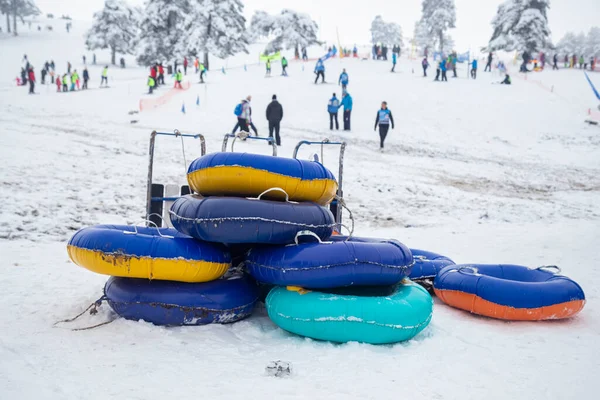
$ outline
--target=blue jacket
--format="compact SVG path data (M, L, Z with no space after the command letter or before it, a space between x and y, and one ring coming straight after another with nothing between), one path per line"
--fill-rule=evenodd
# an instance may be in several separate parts
M327 109L329 113L337 113L339 109L340 105L339 99L338 98L334 96L329 100Z
M397 57L396 53L393 53L392 58L393 65L394 64L398 63L397 62Z
M353 110L352 109L353 101L351 96L349 94L345 94L347 95L343 97L341 102L341 106L343 106L345 111Z
M447 70L446 65L446 61L445 59L441 61L439 65L441 70L441 71L445 71Z
M324 71L325 69L324 64L322 60L318 60L316 65L315 68L315 72Z
M388 109L379 109L376 115L375 125L375 129L379 123L379 125L389 125L391 122L392 130L394 127L394 122L392 114L390 110Z
M478 65L478 61L476 59L472 61L472 69L477 69Z
M347 73L344 72L340 75L338 83L340 83L340 81L343 85L347 85L349 81L349 78Z

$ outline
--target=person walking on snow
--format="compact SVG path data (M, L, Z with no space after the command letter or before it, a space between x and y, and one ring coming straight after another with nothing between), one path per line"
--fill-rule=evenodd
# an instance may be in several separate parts
M429 66L429 61L428 63L427 57L424 57L421 64L422 64L423 72L423 77L427 77L427 70Z
M188 63L187 57L184 57L183 66L184 70L184 74L187 75L187 71Z
M272 102L267 106L266 113L266 119L268 120L269 130L269 137L272 139L275 133L275 141L277 146L281 146L280 131L280 123L283 117L283 109L281 105L277 100L277 96L274 94L272 97Z
M286 70L288 66L288 62L286 58L284 56L281 61L282 69L282 76L288 76L287 72Z
M477 59L475 59L472 61L471 72L471 77L474 79L476 79L477 73L478 63Z
M345 92L342 95L342 99L341 104L344 108L343 118L344 126L344 131L350 131L351 129L351 114L353 103L352 97L351 97L349 93Z
M584 61L585 61L583 56L582 54L579 58L579 68L582 69L583 67Z
M377 130L377 126L379 125L380 146L380 150L383 151L384 147L384 142L387 135L391 122L391 128L394 129L394 122L393 117L391 111L387 107L387 102L383 101L381 105L381 109L377 111L374 130Z
M89 73L87 67L84 67L83 74L83 82L82 89L88 89Z
M199 70L199 60L197 56L194 60L195 73L197 74Z
M322 79L322 83L324 83L325 75L325 67L323 61L320 59L319 59L316 64L314 72L315 72L316 76L315 83L316 85L320 76Z
M70 83L71 81L70 91L75 91L76 79L76 74L74 71L70 76Z
M64 74L62 78L62 86L63 92L68 92L68 86L69 78L68 74Z
M35 81L35 77L34 70L32 66L30 66L28 74L28 79L30 88L29 89L29 94L36 94L34 93Z
M391 72L395 72L395 68L397 63L397 56L396 52L393 52L392 55L392 62L393 66L392 67Z
M457 78L457 68L456 70L457 62L457 54L454 50L453 52L450 56L450 61L453 73L453 77L456 78Z
M178 88L183 89L181 84L183 77L183 75L180 70L177 70L176 74L175 75L175 81L174 88Z
M44 85L45 83L46 76L47 72L47 70L44 66L44 68L42 68L41 73L41 84Z
M340 107L340 103L338 98L336 97L336 93L333 93L333 97L329 100L327 109L329 114L330 124L330 130L333 130L334 120L335 122L335 129L339 131L338 115L338 111Z
M72 67L70 62L68 62L67 67L67 73L70 74L71 74L71 67Z
M62 87L62 82L60 76L61 75L57 76L55 81L56 83L57 88L57 92L59 92L60 94Z
M271 76L271 60L268 58L267 57L266 64L266 76Z
M234 112L237 117L238 122L234 129L232 133L236 133L235 132L239 126L241 131L249 133L249 126L251 123L251 107L250 103L252 98L249 94L247 98L242 100L240 104L235 108Z
M149 90L148 94L152 94L155 84L155 80L151 75L148 77L148 81L147 84L149 88Z
M158 69L156 64L151 67L150 68L150 76L155 80L157 79L158 73L157 69Z
M557 67L558 59L558 55L556 54L554 54L553 59L553 64L552 69L554 70L558 70L558 65Z
M101 83L101 87L104 82L106 85L107 88L108 86L108 76L107 78L108 72L108 65L106 65L103 70L102 72Z
M485 66L484 72L487 72L489 67L489 69L490 73L491 71L492 61L493 57L493 53L491 51L488 55L486 67Z
M349 82L349 77L346 71L346 69L343 69L343 71L340 75L338 82L338 85L341 84L343 92L344 91L345 91Z
M204 83L204 76L206 72L206 69L203 63L201 63L199 64L200 78L200 83Z
M164 68L162 65L162 63L161 62L158 66L158 84L163 84L164 86Z
M447 73L447 67L446 60L444 59L442 59L439 64L439 65L441 72L441 81L446 81L447 83L447 76L446 71Z
M77 90L80 90L80 78L78 73L77 70L74 70L74 73L73 73Z

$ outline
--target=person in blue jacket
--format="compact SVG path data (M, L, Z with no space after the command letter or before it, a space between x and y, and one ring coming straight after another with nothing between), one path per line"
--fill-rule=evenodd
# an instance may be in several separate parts
M381 109L376 114L375 126L374 130L376 130L379 125L380 145L380 150L383 151L384 147L384 142L391 123L391 128L394 129L394 122L393 117L391 111L387 107L387 102L383 101L381 105Z
M343 71L340 75L338 82L338 84L341 84L342 86L342 90L344 90L345 91L349 82L349 77L346 71L346 69L343 69Z
M343 120L344 124L344 131L350 131L351 129L351 114L353 102L352 98L349 93L345 92L344 92L342 96L341 106L345 107L344 108Z
M338 113L338 112L340 105L339 99L336 97L336 93L333 93L333 97L329 100L327 109L329 114L330 120L330 130L333 130L333 125L335 120L335 124L336 130L339 130Z
M315 84L316 84L319 78L320 75L322 79L322 83L324 83L325 75L325 69L323 61L320 59L319 59L316 64L315 69L315 71L314 71L317 76L316 75Z
M395 72L395 69L397 61L397 54L394 52L392 55L392 61L393 65L391 71L391 72Z
M476 79L478 64L477 58L472 61L471 72L471 77L474 79Z
M446 71L447 73L447 68L446 59L444 58L442 58L439 65L441 72L441 81L446 81L447 83L447 76Z

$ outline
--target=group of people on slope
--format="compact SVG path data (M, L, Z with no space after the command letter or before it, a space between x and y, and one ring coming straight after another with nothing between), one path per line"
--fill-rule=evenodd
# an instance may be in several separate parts
M372 60L381 60L388 61L388 49L387 45L378 43L373 45L372 50ZM392 50L392 54L399 58L401 51L401 49L399 45L393 45Z
M340 108L343 107L343 130L347 131L351 130L351 113L353 105L353 100L351 96L347 91L343 90L342 95L342 100L340 101L337 97L336 93L333 93L333 97L328 102L327 110L329 114L330 124L330 130L333 130L334 124L335 122L335 129L339 131L338 113Z
M235 106L234 113L238 119L232 131L234 135L239 128L243 132L249 133L251 128L258 138L258 131L252 121L252 109L251 104L252 96L248 95L245 99L242 99L240 103ZM277 146L281 146L280 128L280 124L283 117L283 106L278 102L276 94L273 94L271 103L266 107L266 118L268 122L269 130L269 137L274 139Z
M288 76L287 71L288 64L288 60L284 57L282 57L281 61L282 71L281 76ZM271 59L267 58L265 66L266 66L266 76L270 77L272 72L271 67Z

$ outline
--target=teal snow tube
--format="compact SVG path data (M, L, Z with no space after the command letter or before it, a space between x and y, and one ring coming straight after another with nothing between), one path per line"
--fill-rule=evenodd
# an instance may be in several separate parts
M342 343L352 341L376 344L396 343L411 339L424 329L430 323L433 307L433 300L427 291L419 285L409 282L393 286L383 287L349 287L323 292L306 290L295 287L274 287L266 298L266 307L270 319L282 329L299 335L316 339Z

